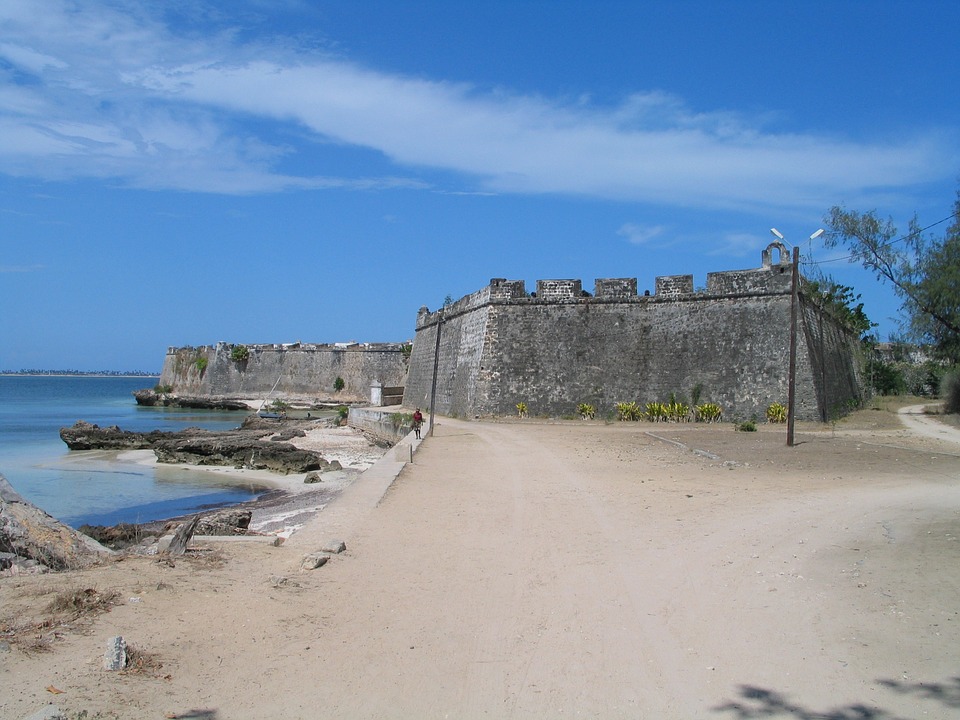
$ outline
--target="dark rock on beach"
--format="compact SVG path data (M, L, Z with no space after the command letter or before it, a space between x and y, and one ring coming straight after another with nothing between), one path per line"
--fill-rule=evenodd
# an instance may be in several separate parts
M252 517L252 511L248 509L236 508L226 508L202 517L195 528L194 535L217 536L243 535L247 533Z
M121 523L113 526L98 526L84 525L78 528L79 532L95 540L102 545L113 550L135 551L135 547L148 548L154 545L160 537L170 533L193 516L174 520L163 520L140 524ZM200 516L192 535L213 536L231 536L251 534L249 527L253 514L249 506L226 508L210 512Z
M119 450L151 449L154 443L160 441L165 436L171 434L158 431L143 433L123 430L116 425L104 428L81 420L69 428L61 428L60 433L61 438L71 450L89 450L96 449ZM185 432L189 432L200 429L192 429Z
M250 410L249 406L243 402L226 398L221 398L206 396L182 396L170 393L158 392L152 389L142 389L133 392L133 394L139 406L162 406L195 409L211 409L235 411Z
M107 449L116 450L153 449L159 462L269 470L286 474L323 470L329 467L329 463L318 453L299 449L286 442L268 439L280 432L280 437L289 438L303 435L303 425L309 425L312 421L284 420L279 425L276 421L268 423L254 416L239 429L227 431L212 431L195 428L174 432L153 431L144 433L123 430L116 425L104 428L80 420L72 427L61 429L60 436L71 450Z

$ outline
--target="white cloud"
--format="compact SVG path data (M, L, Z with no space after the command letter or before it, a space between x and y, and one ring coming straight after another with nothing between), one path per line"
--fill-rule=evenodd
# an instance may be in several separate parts
M646 244L653 239L662 235L665 229L662 225L650 226L642 226L632 223L625 223L617 230L617 234L627 239L631 244L640 245Z
M232 193L268 192L289 188L360 187L428 187L426 180L403 180L397 171L386 177L356 177L350 166L318 167L315 178L291 176L278 169L300 149L288 139L292 129L307 128L312 151L326 142L378 152L399 168L459 173L465 181L456 191L531 194L558 193L690 207L765 207L824 208L839 198L951 176L958 161L956 138L926 134L884 143L766 131L767 120L729 112L696 112L681 99L663 92L635 93L613 106L597 105L585 95L570 101L484 90L468 85L395 75L279 45L240 44L228 29L202 37L179 36L138 4L78 7L52 0L35 24L27 21L29 2L11 0L0 9L0 25L9 39L0 48L0 55L35 80L28 86L9 83L0 90L0 164L17 174L51 177L89 176L121 178L133 186Z
M738 257L745 257L759 256L759 251L766 247L774 238L767 238L750 233L728 232L721 234L718 242L706 243L705 246L709 248L707 254L713 256Z

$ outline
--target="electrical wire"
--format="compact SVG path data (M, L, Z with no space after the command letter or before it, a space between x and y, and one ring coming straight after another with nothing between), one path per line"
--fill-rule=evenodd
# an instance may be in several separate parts
M907 234L883 244L880 248L888 247L911 238L952 219L957 219L960 215L956 210L948 216L925 227ZM854 259L855 255L852 254L842 257L819 261L808 260L808 261L801 260L801 264L807 266L820 265L843 261L848 261Z

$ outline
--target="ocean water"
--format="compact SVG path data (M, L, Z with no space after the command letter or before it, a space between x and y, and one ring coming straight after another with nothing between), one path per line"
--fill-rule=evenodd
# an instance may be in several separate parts
M265 491L261 486L243 485L209 472L150 465L119 459L114 451L69 451L59 436L59 429L82 419L103 426L117 425L126 430L176 430L192 427L224 429L238 427L246 413L139 407L131 392L156 384L156 378L140 377L36 376L0 376L0 471L22 496L74 528L84 524L109 525L121 522L144 522L188 514L204 508L221 506L252 499Z

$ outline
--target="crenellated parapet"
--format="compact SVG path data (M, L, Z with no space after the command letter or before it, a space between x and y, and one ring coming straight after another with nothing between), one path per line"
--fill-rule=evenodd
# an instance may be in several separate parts
M465 417L512 414L520 401L534 414L558 416L574 413L578 403L588 403L609 414L616 403L664 401L673 396L690 397L696 387L702 400L719 404L727 418L761 416L772 402L786 402L792 271L786 247L774 242L763 251L759 268L707 273L705 285L698 288L691 274L655 277L653 291L638 292L637 278L597 278L590 293L581 279L541 279L530 292L523 280L491 279L489 285L434 312L420 308L404 403L412 407L429 405L434 366L438 367L436 404L438 412ZM838 406L861 400L862 379L855 355L857 339L801 295L802 310L798 364L798 418L821 419Z
M434 325L442 318L447 320L486 305L568 303L639 303L685 301L710 298L715 299L775 294L780 295L790 292L791 267L786 250L781 243L773 243L763 251L761 268L707 273L705 288L696 290L693 274L662 276L655 277L653 294L646 290L639 295L637 278L596 278L593 293L584 290L582 279L541 279L536 281L534 291L528 293L525 281L493 278L488 286L433 312L423 306L418 313L417 328ZM775 252L779 253L776 263L772 259Z

